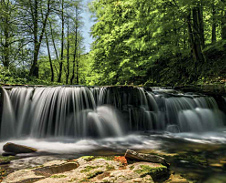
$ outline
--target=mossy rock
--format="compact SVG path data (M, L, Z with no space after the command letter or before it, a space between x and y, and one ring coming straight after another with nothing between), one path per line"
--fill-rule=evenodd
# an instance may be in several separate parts
M10 162L11 161L17 158L14 156L0 156L0 165L5 164L9 164Z
M9 143L7 143L3 146L3 150L6 152L15 153L15 154L24 153L33 153L37 151L37 149L30 147L22 145L20 145L8 142Z
M81 173L90 172L90 171L100 167L102 166L88 166L86 167L84 168L86 169L81 170Z
M64 178L68 176L65 175L54 175L50 176L50 178Z
M147 175L151 175L151 177L152 177L154 181L166 180L169 176L169 172L167 167L162 165L156 166L157 167L153 166L145 165L140 165L140 169L134 170L136 173L140 174L141 177L145 177Z

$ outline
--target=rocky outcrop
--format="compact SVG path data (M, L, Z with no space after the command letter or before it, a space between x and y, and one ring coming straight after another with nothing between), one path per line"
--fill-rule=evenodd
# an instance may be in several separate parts
M37 151L37 149L26 146L16 144L12 143L8 142L10 143L6 143L3 147L3 149L5 152L17 154L22 153L33 153Z
M93 157L82 157L78 159L69 161L65 160L56 160L45 163L42 166L16 171L8 175L3 181L8 183L25 182L49 183L78 182L123 182L127 183L140 182L161 182L167 180L169 177L169 171L167 167L159 163L145 162L141 161L139 162L135 162L131 164L127 164L127 159L123 156L113 156L97 157L91 156Z

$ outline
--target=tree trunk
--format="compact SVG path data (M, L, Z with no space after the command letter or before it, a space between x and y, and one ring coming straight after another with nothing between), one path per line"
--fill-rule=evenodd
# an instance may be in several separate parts
M222 14L221 28L221 32L222 40L226 40L226 11L224 10L223 9ZM222 2L226 3L225 2L225 1L222 0Z
M9 29L8 20L9 22L8 18L6 18L4 24L5 22L4 30L5 42L4 47L3 51L4 49L4 54L3 52L4 56L3 63L4 67L8 69L9 67L9 61L10 63L9 56L10 49L9 40Z
M199 7L197 9L198 13L198 17L197 21L198 19L199 30L200 40L202 48L202 49L205 48L205 44L204 29L203 14L203 0L201 0L200 3Z
M51 54L49 46L48 35L46 33L45 31L46 41L47 48L49 60L51 71L51 82L54 82L54 72L52 63Z
M48 0L47 5L47 11L44 19L42 19L42 29L39 38L38 37L38 4L38 0L35 0L35 2L33 18L34 32L33 30L34 38L34 58L33 63L31 67L29 75L32 76L34 76L38 78L38 57L40 48L45 31L47 22L50 12L50 1L52 0ZM33 12L32 5L31 7L31 11Z
M33 22L34 28L33 32L34 38L34 48L33 61L30 71L29 75L32 76L34 76L38 78L38 64L37 66L38 56L39 49L38 47L39 43L38 38L38 0L35 0L34 3L34 7ZM31 7L31 12L33 12L32 5L30 5Z
M60 63L59 74L58 81L60 84L61 80L63 67L63 63L64 47L64 0L62 0L61 3L61 16L62 22L61 37L61 54Z
M57 59L57 61L59 61L59 57L58 52L56 46L54 37L53 32L52 26L51 22L49 22L50 26L51 37L54 48L56 57Z
M75 35L75 45L73 57L73 67L72 76L70 82L72 86L73 82L73 81L75 77L75 70L76 58L77 54L78 40L78 7L76 7L76 28L75 32L76 30ZM77 66L77 72L78 70L78 65ZM76 63L78 64L78 62ZM78 82L77 83L78 85Z
M67 85L69 81L70 67L70 40L69 35L70 37L69 23L70 23L68 19L67 35L67 66L66 79L66 83Z
M216 16L215 18L216 13L215 6L215 2L214 1L216 0L212 0L212 22L213 20L212 25L212 43L215 43L216 41Z
M190 28L191 24L189 24L190 33L192 36L193 37L192 42L192 47L193 57L195 60L196 61L200 62L204 62L204 56L202 52L202 40L200 40L200 36L201 38L199 31L199 9L198 11L199 7L198 9L197 7L192 9L193 23L193 31L191 27Z
M79 59L77 57L76 62L76 72L77 70L76 77L76 84L79 85Z

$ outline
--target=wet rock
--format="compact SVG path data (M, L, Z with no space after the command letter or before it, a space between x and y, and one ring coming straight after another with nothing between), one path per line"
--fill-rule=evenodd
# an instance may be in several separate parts
M51 176L52 174L56 174L61 173L75 169L80 165L76 162L70 162L68 163L64 163L59 165L55 165L49 166L44 167L33 170L34 171L36 175Z
M33 153L37 151L37 149L26 146L16 144L12 143L7 143L3 146L3 150L6 152L15 153L15 154L24 153Z
M38 157L29 157L18 159L16 159L10 162L10 168L15 169L19 169L34 168L41 165L45 164L47 165L45 166L50 166L53 164L47 164L49 162L54 162L56 165L58 162L61 163L63 162L60 160L56 160L57 158L58 157L46 156L40 156ZM55 161L53 161L54 159Z
M13 160L16 158L14 156L10 156L4 157L6 156L0 156L0 165L8 164Z
M10 152L4 152L3 151L2 156L16 156L16 153Z
M93 158L82 157L78 159L69 161L63 160L56 160L45 163L40 167L31 169L25 169L9 174L4 180L4 182L22 182L30 180L34 182L34 180L38 183L45 183L84 182L123 182L128 183L141 182L150 182L150 183L158 181L162 182L168 179L169 176L167 167L162 165L159 163L145 162L141 161L130 164L125 163L125 158L122 156L107 156L103 157L91 157Z
M160 157L161 156L147 154L141 153L135 152L137 151L130 150L128 149L125 154L126 155L124 155L127 160L130 161L144 161L156 163L161 163L161 164L166 166L169 167L169 165L164 158Z
M10 174L4 179L3 178L3 183L29 183L37 181L41 179L44 179L45 177L46 176L37 175L32 171L28 169L21 169L23 170L19 170L14 172Z
M213 164L210 164L211 167L220 168L224 167L223 166L223 164L217 163Z
M177 174L173 175L175 174L171 174L169 178L165 183L188 183L190 182L186 179Z

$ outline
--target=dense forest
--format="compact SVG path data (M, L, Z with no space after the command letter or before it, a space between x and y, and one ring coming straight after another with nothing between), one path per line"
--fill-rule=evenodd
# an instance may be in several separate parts
M91 35L94 40L89 53L85 53L84 48L83 34L81 30L83 23L82 12L86 8L81 0L0 0L0 83L17 84L45 84L98 85L165 85L219 83L225 82L226 74L226 0L220 0L95 0L89 2L89 10L92 14L92 18L95 22L91 30Z

